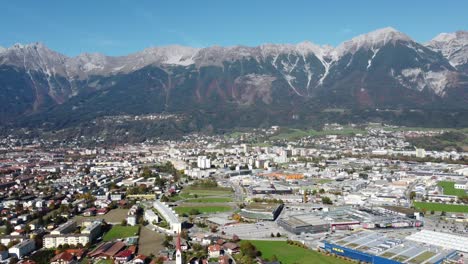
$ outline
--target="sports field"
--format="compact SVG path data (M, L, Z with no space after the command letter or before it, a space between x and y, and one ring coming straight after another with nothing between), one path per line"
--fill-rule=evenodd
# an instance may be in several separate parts
M215 187L206 187L190 186L183 189L181 193L176 197L178 197L177 201L179 201L178 206L174 207L174 210L180 215L185 214L183 213L189 214L190 211L194 209L198 210L200 214L209 213L213 213L231 211L232 207L227 205L233 201L233 192L231 188Z
M230 211L233 209L232 208L228 206L178 206L174 208L176 212L180 215L184 213L189 213L192 209L196 209L201 213L213 213Z
M223 203L232 202L232 198L224 197L207 197L205 198L198 198L185 200L185 202L190 203Z
M456 212L468 213L468 207L467 205L463 205L445 204L439 203L419 202L414 202L414 206L415 208L420 210L425 209L428 211L434 210L435 211Z
M298 247L299 246L290 245L285 241L265 241L254 240L250 241L258 250L262 252L262 257L270 259L274 254L282 264L295 264L293 263L302 264L318 263L323 264L349 264L350 262L330 256L326 256L318 252L311 250Z
M232 189L228 188L217 187L211 188L207 188L195 187L189 186L191 187L184 188L180 194L179 195L180 197L185 198L189 198L208 197L231 197L232 195Z
M138 236L139 230L139 226L127 226L115 225L104 235L103 240L106 241L110 241L114 239L127 238L127 237Z

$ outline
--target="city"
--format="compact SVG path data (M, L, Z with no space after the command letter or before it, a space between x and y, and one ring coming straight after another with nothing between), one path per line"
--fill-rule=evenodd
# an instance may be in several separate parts
M53 1L18 0L1 2L0 33L0 264L464 264L468 262L468 1L393 0L389 1L353 0L312 1L308 0L200 0L107 0Z
M435 151L415 147L408 141L416 138L435 137L454 132L440 129L420 129L372 124L366 126L327 124L323 131L299 131L276 126L221 135L190 134L179 140L156 140L151 143L129 144L113 146L80 147L79 140L71 143L6 138L0 142L1 204L3 258L41 263L273 263L280 260L286 263L299 263L311 257L320 258L326 263L345 263L350 260L374 263L378 259L385 259L389 263L460 263L468 251L468 202L466 192L468 188L468 151Z

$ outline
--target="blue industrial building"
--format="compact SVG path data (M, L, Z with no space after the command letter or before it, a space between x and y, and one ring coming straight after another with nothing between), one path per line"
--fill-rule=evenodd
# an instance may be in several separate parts
M390 259L384 257L371 254L361 251L349 248L332 243L324 242L324 249L329 252L335 254L368 263L377 264L402 264L406 262L401 262ZM454 251L449 254L445 256L430 263L437 264L442 264L444 260L449 259L457 255L457 251Z
M338 245L325 242L325 250L335 254L351 258L357 260L375 264L399 264L402 262L399 262L381 257L373 255L352 249L348 248Z

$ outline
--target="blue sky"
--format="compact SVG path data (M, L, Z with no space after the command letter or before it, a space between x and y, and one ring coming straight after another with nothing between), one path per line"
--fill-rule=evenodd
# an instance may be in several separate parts
M71 56L84 52L98 52L110 55L122 55L141 50L147 47L174 44L202 47L216 45L229 46L238 44L252 46L264 43L296 43L306 40L319 44L336 45L354 36L387 26L391 26L409 35L419 42L426 42L439 33L460 30L468 30L468 1L406 0L379 1L347 0L338 1L334 0L319 1L305 0L184 0L152 0L65 1L59 0L16 0L14 1L2 1L0 13L0 46L8 47L16 43L42 42L52 49Z

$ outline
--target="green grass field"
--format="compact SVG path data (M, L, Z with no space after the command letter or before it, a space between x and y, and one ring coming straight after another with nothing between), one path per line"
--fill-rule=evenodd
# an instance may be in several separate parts
M349 135L360 134L364 134L368 133L364 130L352 128L345 128L341 130L328 130L318 131L313 129L307 130L296 129L288 128L289 129L284 129L278 134L271 137L269 138L272 140L279 140L283 139L288 140L293 140L298 139L309 136L316 136L337 135Z
M223 203L232 202L232 198L226 197L206 197L204 198L189 199L184 202L191 203Z
M103 240L106 241L110 241L114 239L131 237L134 236L138 236L139 230L139 226L127 226L115 225L104 235Z
M295 263L302 264L316 263L325 264L349 264L350 262L332 257L323 255L320 253L310 250L287 244L287 241L257 241L253 240L255 241L250 241L258 250L262 252L262 257L270 259L274 254L282 264L291 264Z
M315 179L315 182L319 184L323 184L335 181L331 179Z
M233 192L232 189L228 188L217 187L213 188L207 188L197 187L189 186L191 187L184 188L180 194L178 195L182 198L188 199L189 198L195 198L195 194L199 197L219 196L224 197L231 197Z
M466 205L461 205L445 204L439 203L419 202L414 202L414 206L415 208L420 210L425 209L428 211L434 210L435 211L456 212L468 213L468 206Z
M200 213L211 213L222 212L231 211L232 209L231 207L227 206L178 206L174 208L176 212L180 215L184 213L189 213L189 211L193 209L197 209Z
M465 190L455 189L454 186L455 183L454 182L446 181L442 181L437 184L444 189L443 190L443 191L445 195L457 195L455 196L462 197L467 196Z

